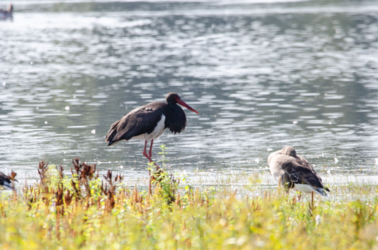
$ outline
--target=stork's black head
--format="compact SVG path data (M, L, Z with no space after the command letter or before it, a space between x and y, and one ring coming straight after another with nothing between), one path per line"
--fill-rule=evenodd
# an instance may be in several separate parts
M289 146L285 146L282 150L282 154L294 157L296 157L296 151L293 147Z
M178 103L178 101L176 101L181 99L179 95L177 93L171 92L167 94L165 98L168 103L170 103L174 104Z
M179 104L196 113L199 114L199 112L198 112L191 107L183 101L177 93L171 92L167 94L165 100L166 98L167 103L172 104Z

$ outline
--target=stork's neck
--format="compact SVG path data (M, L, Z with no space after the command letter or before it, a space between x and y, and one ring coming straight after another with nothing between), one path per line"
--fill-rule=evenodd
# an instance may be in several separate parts
M185 129L186 123L186 116L184 111L180 106L175 103L169 103L168 101L168 104L165 110L166 111L163 111L166 118L165 122L166 128L169 128L172 133L179 133Z
M170 102L168 100L168 104L172 109L173 111L177 111L176 110L178 106L176 103Z

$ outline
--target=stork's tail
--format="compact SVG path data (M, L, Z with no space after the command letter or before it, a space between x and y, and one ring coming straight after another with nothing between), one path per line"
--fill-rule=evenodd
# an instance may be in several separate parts
M112 141L114 137L117 133L117 129L118 123L121 121L117 121L113 123L110 128L105 138L105 141L109 143L106 145L109 146L114 142Z
M329 192L329 189L327 188L322 189L324 188L317 188L313 189L316 190L314 191L321 195L327 197L328 196L326 190Z

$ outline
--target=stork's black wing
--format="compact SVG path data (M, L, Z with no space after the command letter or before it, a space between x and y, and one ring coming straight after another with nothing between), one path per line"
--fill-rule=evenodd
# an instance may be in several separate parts
M108 146L118 141L123 140L128 140L135 136L137 136L146 133L151 133L161 119L163 113L162 110L168 105L165 103L159 103L155 102L155 103L148 104L139 108L135 109L130 112L120 120L112 124L106 136L105 141L108 142Z

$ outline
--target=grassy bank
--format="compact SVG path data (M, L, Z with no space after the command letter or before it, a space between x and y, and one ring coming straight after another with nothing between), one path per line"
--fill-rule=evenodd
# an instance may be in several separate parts
M371 249L377 247L378 225L377 221L378 199L371 195L378 192L378 187L371 185L330 187L333 194L344 194L340 199L326 199L316 196L313 204L310 199L298 203L294 195L288 196L276 190L261 191L260 195L242 196L235 190L194 189L189 186L180 185L179 181L162 171L155 171L151 176L151 187L144 191L124 186L120 175L113 176L111 172L101 178L96 175L96 166L73 160L72 175L64 176L62 168L40 163L38 170L40 177L38 184L24 187L16 193L2 192L0 204L0 249L250 249L254 248L269 249ZM352 193L361 196L360 200L346 199Z

